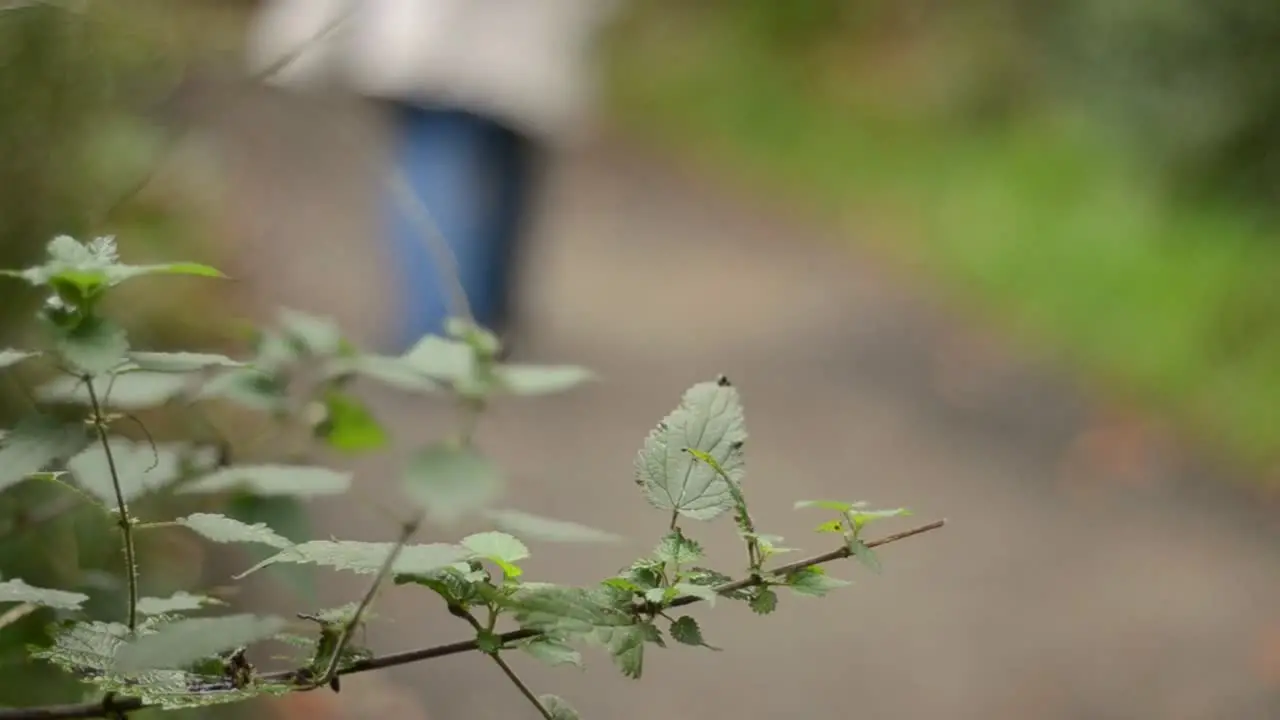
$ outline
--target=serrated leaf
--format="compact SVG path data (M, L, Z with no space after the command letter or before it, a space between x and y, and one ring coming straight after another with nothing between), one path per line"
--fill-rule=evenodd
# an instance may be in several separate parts
M181 374L160 372L134 371L96 378L94 387L102 407L126 410L139 410L161 406L178 396L188 386L188 378ZM75 403L88 406L91 401L87 386L82 378L63 376L55 379L39 387L36 392L38 398L47 402Z
M322 439L331 447L342 452L359 453L381 449L389 443L389 436L364 402L346 393L330 389L325 395L323 403L325 418L316 428L316 436Z
M516 510L505 509L501 510L488 510L483 513L505 530L524 536L530 539L551 542L617 542L621 540L619 536L600 530L576 523L542 517Z
M0 438L0 491L20 482L28 476L46 469L50 464L74 455L89 443L88 431L83 424L65 423L47 415L34 415L23 419L17 426Z
M119 647L114 658L113 669L122 673L134 673L150 670L181 669L199 660L268 638L282 630L286 624L283 619L271 616L261 617L249 614L241 614L220 617L184 619L161 625L155 633L142 636Z
M286 549L260 562L236 577L241 578L269 566L281 563L312 564L363 574L374 574L381 568L393 547L392 543L345 541L310 541ZM461 546L441 543L409 545L404 547L392 568L392 573L398 575L428 575L472 556L471 552Z
M550 716L551 720L580 720L579 714L568 703L558 696L550 694L544 694L537 697L539 702Z
M555 666L566 664L582 667L582 661L581 654L574 648L558 640L545 636L540 636L518 643L517 647L532 656L550 665Z
M638 679L642 677L645 643L650 642L663 645L661 633L655 625L646 621L620 631L613 631L606 645L616 666L627 678Z
M699 543L685 536L677 530L664 536L655 550L654 557L665 563L672 563L678 565L686 565L699 561L703 556L703 550Z
M606 597L588 589L551 586L537 589L525 588L513 598L516 620L523 627L540 631L555 637L576 636L595 637L599 640L598 630L629 627L635 624L635 618L631 614L608 604Z
M258 496L286 496L309 497L344 493L350 486L353 474L315 466L263 464L227 467L181 486L180 493L220 493L235 490L243 490Z
M875 552L860 540L854 539L850 544L853 555L869 569L876 573L880 573L883 570L879 559Z
M153 447L149 443L137 442L118 436L108 438L121 494L127 502L164 487L178 479L182 471L181 455L183 447L170 444ZM111 508L115 508L117 502L111 468L106 452L101 443L95 443L70 459L67 464L78 485Z
M184 591L179 591L167 598L146 597L139 599L137 607L139 613L151 616L194 611L212 605L220 605L225 604L220 600L206 596L190 594Z
M0 349L0 369L6 368L27 359L39 357L42 353L33 351L24 351L12 349Z
M189 373L216 367L236 368L244 367L245 363L220 354L185 352L132 351L128 355L129 364L138 370L165 373Z
M552 720L580 720L579 714L568 703L558 696L550 694L543 694L538 697L539 703L546 709Z
M751 610L758 614L763 615L769 614L776 610L778 598L776 593L771 588L763 587L758 590L751 598L749 602L749 606Z
M512 394L526 396L534 396L564 392L595 378L594 374L587 369L575 366L543 366L510 364L497 367L494 372L502 389Z
M798 501L794 504L794 509L805 509L814 508L832 510L838 512L846 512L853 509L864 507L867 503L861 501L857 502L822 500L804 500Z
M486 558L507 563L516 563L531 556L526 545L518 539L505 533L494 531L488 531L470 535L462 539L460 544L471 551L476 555Z
M816 597L821 597L833 590L851 585L850 582L830 577L822 567L812 566L789 574L786 579L788 585L795 593Z
M40 588L29 585L20 579L15 578L0 583L0 603L16 602L33 604L57 609L70 610L78 610L89 598L84 594L53 589Z
M119 365L124 358L129 349L127 334L123 328L106 318L90 317L81 322L75 329L59 337L56 343L56 350L70 366L81 373L94 376L106 373Z
M288 539L276 533L263 523L250 525L222 515L203 513L197 513L174 521L178 524L189 528L211 541L221 543L259 543L278 548L287 548L292 544Z
M498 466L472 449L448 443L441 443L419 451L410 460L404 477L407 493L421 505L432 520L444 524L452 523L467 514L482 509L501 493L504 485Z
M745 418L737 390L725 380L696 384L684 394L680 406L670 414L649 434L635 462L636 478L651 504L660 509L673 510L690 519L709 520L732 508L734 503L730 481L740 482L744 473L743 455L738 450L746 438ZM685 449L697 450L713 458L729 477L728 481L708 464L700 461Z
M678 618L671 623L669 631L673 639L686 645L701 646L705 644L700 627L693 617L685 615Z

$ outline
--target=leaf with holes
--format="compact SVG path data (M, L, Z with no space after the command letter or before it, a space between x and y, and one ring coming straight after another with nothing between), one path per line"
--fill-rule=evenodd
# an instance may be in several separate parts
M699 383L685 393L679 407L665 418L649 435L635 462L636 481L643 489L650 503L660 509L673 511L691 519L709 520L734 507L732 482L740 482L745 472L741 444L746 440L745 417L738 393L725 377L716 381ZM715 468L685 450L691 449L704 453L715 461L728 478L723 477Z
M179 525L187 527L209 540L219 543L257 543L279 548L287 548L292 544L288 539L276 533L263 523L250 525L219 514L197 513L174 521Z
M14 602L27 603L58 609L69 610L78 610L89 598L84 594L53 589L41 588L29 585L22 580L15 578L0 583L0 603Z
M160 625L154 633L142 636L119 647L114 657L113 669L124 674L151 670L178 670L208 657L269 638L285 628L284 619L270 616L260 617L250 613L210 618L188 618Z
M258 496L286 496L309 497L344 493L350 486L353 475L349 472L342 472L323 467L264 464L227 467L183 485L179 493L219 493L237 490L242 490Z

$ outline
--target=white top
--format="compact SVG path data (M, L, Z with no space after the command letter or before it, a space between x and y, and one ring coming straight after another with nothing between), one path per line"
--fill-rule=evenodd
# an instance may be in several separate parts
M253 71L263 71L289 56L298 55L271 78L272 82L297 87L337 86L368 96L429 105L446 105L489 115L537 138L556 142L574 137L588 118L595 89L590 55L595 34L619 4L619 0L266 0L252 27L248 43L249 63Z

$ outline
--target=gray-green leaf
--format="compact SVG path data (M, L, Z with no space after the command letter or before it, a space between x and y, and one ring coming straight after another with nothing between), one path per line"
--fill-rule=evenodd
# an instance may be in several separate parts
M285 620L275 617L261 617L247 614L220 617L184 619L162 625L152 634L144 635L119 647L114 657L114 670L125 673L162 669L180 669L202 659L271 637L285 627Z
M672 622L670 628L670 635L678 642L688 645L701 646L705 644L700 627L693 617L684 615Z
M284 549L235 577L241 578L269 566L281 563L312 564L363 574L375 574L382 567L393 547L393 543L381 542L333 541L311 541ZM392 573L398 575L427 575L472 556L471 552L458 545L435 543L429 544L408 545L404 547L392 568Z
M101 407L128 410L139 410L161 406L176 397L187 388L189 379L186 375L170 372L137 371L121 372L96 378L94 387ZM63 376L42 385L36 390L38 398L50 402L76 403L88 406L92 400L83 378Z
M712 382L698 383L685 393L679 407L665 418L648 436L635 462L636 479L651 503L659 509L673 510L690 519L710 520L734 506L730 483L706 463L700 461L685 450L691 448L707 454L716 461L733 482L740 482L745 471L741 445L746 440L745 418L738 392L725 378Z
M139 600L137 608L140 613L151 616L192 611L211 605L220 605L224 604L221 600L205 596L190 594L184 591L179 591L167 598L144 597Z
M27 603L64 610L78 610L84 602L88 600L88 596L80 593L35 587L27 584L22 580L16 578L0 583L0 603L15 602Z
M530 539L551 542L618 542L622 538L613 534L573 522L546 518L515 510L488 510L484 514L493 520L499 527Z
M322 467L265 464L261 465L234 466L222 469L184 485L180 493L217 493L241 489L258 496L291 496L306 497L344 493L350 486L353 474Z
M795 593L816 597L823 597L832 590L848 586L850 582L830 577L822 567L812 566L792 573L787 578L787 584Z
M52 463L70 457L85 447L89 441L88 430L83 424L65 423L46 415L35 415L24 419L0 440L0 491L16 484L32 474L45 469Z
M577 650L565 643L543 635L518 643L517 647L536 658L553 666L567 664L582 667L581 655Z
M0 349L0 369L6 368L24 360L40 356L42 353L31 351L24 351L13 349Z
M579 714L568 703L558 696L550 694L543 694L538 697L539 702L547 711L553 720L580 720Z
M559 393L569 390L594 378L594 373L584 368L572 366L503 365L494 369L501 389L516 395L532 396Z
M489 531L469 535L461 540L461 545L481 557L489 558L507 563L515 563L529 557L529 549L518 539L505 533L494 531Z
M111 321L101 318L93 317L84 321L75 329L59 338L56 344L58 352L68 364L82 373L89 375L99 375L107 372L118 366L129 350L127 335L123 328ZM99 392L101 397L101 388L96 388Z
M756 593L749 602L749 606L755 613L763 615L771 613L776 610L778 599L777 595L772 589L765 587L761 587Z
M182 471L181 446L164 445L153 448L149 443L137 442L118 436L108 437L111 454L122 497L127 502L164 487L177 479ZM115 485L106 452L101 443L95 443L68 461L68 468L76 479L78 485L111 508L116 507Z
M250 525L222 515L202 513L197 513L177 520L177 524L185 526L214 542L223 543L259 543L278 548L287 548L292 544L289 540L273 531L264 522Z
M432 520L445 524L454 522L465 515L482 509L501 493L504 483L499 469L492 461L467 447L461 447L451 443L441 443L419 451L410 461L404 479L407 493L420 503Z

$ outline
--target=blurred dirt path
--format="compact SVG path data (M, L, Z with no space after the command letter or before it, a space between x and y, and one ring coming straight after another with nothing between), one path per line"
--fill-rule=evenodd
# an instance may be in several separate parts
M604 382L562 397L502 404L483 422L479 440L512 470L512 505L611 529L631 539L625 547L535 547L529 576L582 583L604 576L653 545L665 522L640 499L631 481L631 460L646 433L691 383L725 372L744 392L751 435L748 488L761 525L809 551L824 549L813 515L790 509L797 498L841 498L912 507L920 520L948 517L946 530L886 548L880 577L850 565L832 569L857 585L825 600L787 596L769 619L729 606L697 613L717 654L682 648L648 651L644 682L622 680L603 654L587 652L588 670L545 669L516 660L536 688L569 698L587 719L832 717L949 719L1277 718L1280 638L1280 557L1273 511L1232 501L1207 471L1158 447L1083 434L1097 414L1071 388L961 327L886 277L865 257L837 250L821 233L767 214L617 145L600 145L556 168L527 285L521 356L540 361L581 363L598 370ZM218 128L236 180L231 190L247 274L266 300L334 314L363 341L385 338L388 310L369 200L378 133L360 114L334 104L303 108L262 98L239 103ZM405 670L396 676L435 720L535 717L516 692L482 657L466 656ZM466 637L467 631L419 593L396 589L382 600L370 643L387 650ZM440 435L449 419L438 407L378 393L379 410L394 423L402 447ZM360 503L319 507L326 534L365 539L388 539L386 520ZM394 507L398 456L357 464L362 495ZM726 521L706 530L711 552L736 558ZM326 589L336 600L354 598L359 583L345 576ZM381 717L385 712L351 702L346 717Z

